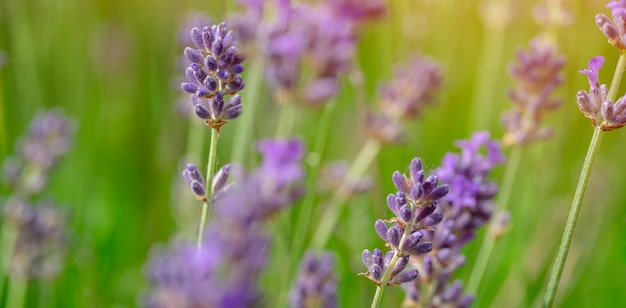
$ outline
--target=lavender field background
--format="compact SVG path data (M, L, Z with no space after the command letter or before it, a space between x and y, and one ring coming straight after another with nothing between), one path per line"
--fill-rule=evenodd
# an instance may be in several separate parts
M37 112L59 106L77 124L72 148L53 170L44 197L52 199L68 214L67 249L59 276L49 281L29 281L24 307L135 307L149 287L145 271L151 248L169 243L174 237L194 239L201 208L181 193L183 158L188 148L200 149L201 155L187 158L202 167L206 161L210 131L198 118L180 114L179 99L189 97L181 92L179 77L185 74L178 64L184 48L180 43L181 28L191 12L202 12L219 21L242 8L233 1L4 0L0 2L0 49L5 56L0 67L0 161L15 152L15 144ZM324 152L306 156L307 169L317 168L317 161L353 160L367 137L363 124L364 104L374 106L378 85L391 78L394 67L414 54L428 55L443 67L442 87L417 118L407 123L405 144L384 146L367 172L374 184L371 190L347 201L334 234L327 246L335 255L340 307L365 307L370 305L376 286L358 274L367 271L361 260L361 251L384 245L373 229L374 221L392 217L385 202L386 194L396 192L390 177L395 170L405 173L412 158L421 157L427 170L435 169L447 151L456 151L453 141L470 138L474 131L487 130L495 140L505 135L500 116L512 107L507 92L514 84L506 70L519 48L527 49L530 40L546 30L533 19L533 10L540 1L510 1L511 15L498 14L497 7L508 1L418 1L388 0L385 16L359 25L358 51L353 59L362 69L362 88L350 85L355 76L341 76ZM511 229L497 243L473 307L534 307L540 304L593 128L576 106L576 92L589 87L585 76L578 73L594 55L606 56L605 69L599 73L601 81L608 84L619 55L593 22L597 13L610 14L604 1L565 1L573 23L553 32L559 52L566 57L565 81L554 95L563 99L563 106L547 115L542 123L554 129L554 136L524 149L510 199ZM626 176L626 136L621 129L607 133L596 161L555 304L562 307L615 307L626 304ZM259 284L267 307L284 306L302 253L291 248L300 210L299 203L273 219L268 229L273 238L271 251ZM244 115L236 121L254 120L252 140L274 137L280 109L263 83L257 97L247 88L242 91ZM309 108L300 104L294 108L298 118L290 135L302 137L311 152L325 108ZM231 161L240 124L234 121L223 128L218 151L219 166ZM466 247L467 263L455 276L467 282L481 241L474 241ZM319 194L309 230L324 220L323 195L310 185L307 194ZM402 289L389 287L383 299L382 307L398 307L404 298ZM243 76L247 83L262 66L252 56L246 60ZM257 166L259 159L252 142L245 145L245 167ZM498 166L490 179L501 184L505 167ZM0 203L12 192L8 187L0 185ZM259 100L255 113L245 113L250 100ZM508 158L512 148L503 146L504 155ZM315 235L308 233L304 245Z

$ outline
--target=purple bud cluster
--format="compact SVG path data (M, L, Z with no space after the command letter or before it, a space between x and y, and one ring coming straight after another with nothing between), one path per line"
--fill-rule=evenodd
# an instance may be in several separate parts
M541 122L546 113L559 107L562 103L560 99L556 99L551 97L556 88L564 82L564 76L562 70L565 64L565 58L557 53L553 46L536 38L530 41L530 47L528 51L520 50L517 54L517 62L509 65L509 73L515 83L515 87L509 91L509 96L513 103L513 109L503 115L503 122L506 129L504 140L505 144L527 144L548 138L552 135L552 129L540 126Z
M242 114L241 97L236 94L244 88L245 82L240 75L244 69L242 64L244 57L235 45L236 39L233 31L228 31L224 22L218 25L206 26L202 28L192 28L190 35L192 41L196 48L186 47L184 53L185 57L190 61L190 65L184 70L188 81L181 84L183 91L191 94L191 99L195 114L205 120L206 124L218 131L227 121L238 117ZM226 101L225 95L234 95Z
M404 131L401 124L401 119L413 119L419 116L426 105L431 102L435 94L439 90L442 80L442 72L438 63L427 57L413 56L407 62L397 66L394 71L394 76L390 82L381 86L378 95L378 111L367 113L367 129L372 137L385 142L396 143L404 140Z
M11 193L5 201L2 208L3 226L6 233L9 229L16 234L15 244L8 253L9 258L6 264L11 275L24 278L31 278L52 279L59 273L62 268L66 245L64 226L66 222L66 216L49 201L33 203L33 199L43 191L47 184L49 171L70 148L72 136L75 130L75 126L71 120L65 117L61 111L55 109L35 116L29 127L28 133L17 142L17 154L6 159L3 165L5 178L11 189Z
M334 264L334 259L331 253L326 253L316 254L312 252L307 252L304 257L300 266L296 284L290 295L290 307L297 308L317 307L330 308L338 307L337 294L337 280L333 272Z
M303 195L303 187L301 181L305 174L300 162L305 154L302 141L294 140L265 140L259 142L259 148L262 155L262 163L255 173L247 174L240 170L233 170L234 183L226 185L229 170L222 168L211 185L217 193L214 197L212 216L207 225L202 250L198 251L194 244L176 244L170 248L154 249L147 266L147 272L152 288L143 298L146 307L250 307L259 306L261 297L256 281L265 264L269 247L269 239L265 233L265 223L276 212L290 205ZM194 179L190 171L188 177Z
M191 164L187 164L185 168L182 173L183 178L197 199L203 201L207 201L206 192L205 179L200 173L198 169L195 165ZM230 173L231 167L229 163L220 169L215 175L212 182L211 189L212 193L211 195L215 198L216 194L220 192L226 185Z
M64 116L61 111L56 109L45 113L38 114L31 123L27 135L18 141L18 154L7 158L4 162L3 166L4 176L9 185L22 193L26 195L33 195L42 191L46 187L49 171L59 159L62 156L68 151L71 145L71 138L75 130L75 126L73 122Z
M301 3L296 4L283 0L263 2L246 1L247 12L233 16L231 22L242 36L246 37L250 46L260 46L258 52L265 64L264 73L268 82L279 102L283 102L292 95L314 106L322 104L336 93L339 76L348 70L356 49L356 36L355 21L329 5L316 5ZM273 19L266 18L262 12L268 9L276 12ZM305 67L311 70L306 74L300 74Z
M620 128L626 125L626 95L621 97L614 103L608 99L608 87L604 84L600 85L598 75L600 70L604 63L604 57L600 56L595 56L589 61L588 68L578 71L587 76L590 86L589 92L582 90L577 93L577 103L581 111L586 117L590 119L593 126L598 127L604 131L612 130Z
M52 204L48 202L32 206L18 199L13 199L5 204L2 213L6 222L13 226L18 235L8 262L10 273L16 277L50 279L56 277L63 267L63 259L67 246L64 229L66 222L66 216Z
M607 37L610 44L622 50L626 49L626 1L622 0L613 1L607 4L607 8L611 9L612 20L604 14L599 14L595 16L596 23L605 36Z
M414 282L403 285L407 295L405 302L409 307L422 303L439 303L456 307L468 307L471 303L474 297L461 295L462 282L458 281L449 284L453 272L465 264L465 256L461 254L462 248L475 237L476 230L483 225L491 218L493 198L498 190L497 185L486 178L495 166L504 162L504 158L497 142L490 140L488 132L476 132L471 139L456 142L457 147L461 148L461 154L449 153L443 158L441 166L433 171L440 179L450 185L450 192L440 200L440 209L443 219L434 230L423 231L425 240L432 241L433 249L427 254L411 259L411 265L420 270L420 278ZM484 147L485 154L480 154Z
M406 269L410 256L416 256L426 254L432 250L433 244L428 241L422 241L424 234L424 230L429 230L443 220L443 214L435 211L439 200L447 194L449 189L447 185L439 185L438 177L433 175L426 177L420 159L415 157L410 164L410 177L404 175L397 171L393 173L392 180L398 191L394 194L389 194L387 198L388 207L397 216L387 221L377 220L375 224L375 229L377 233L387 244L392 250L385 254L377 248L372 252L366 249L362 255L363 261L369 271L364 275L379 285L385 283L389 285L396 285L411 281L417 278L419 272L415 269ZM384 273L391 270L389 275L383 281ZM397 258L396 263L392 265L392 259Z

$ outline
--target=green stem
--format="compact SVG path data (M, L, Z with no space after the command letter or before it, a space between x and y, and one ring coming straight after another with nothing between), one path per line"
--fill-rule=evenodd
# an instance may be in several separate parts
M596 127L593 134L585 159L568 217L557 255L550 277L543 303L543 307L552 307L555 298L556 292L562 273L571 243L584 196L590 176L591 170L601 143L604 132L598 127ZM626 65L626 56L622 50L609 90L607 100L615 101L619 87Z
M324 152L333 112L335 108L335 101L333 100L327 104L321 117L316 136L313 151L320 159L317 164L318 165L313 166L308 179L307 187L314 187L315 183L318 179L319 170L321 163L321 158ZM303 203L295 225L295 234L292 241L292 253L299 255L304 244L311 217L312 216L315 203L316 194L307 194Z
M206 199L203 203L200 225L198 231L198 237L197 246L199 250L203 247L202 246L204 235L204 231L206 227L206 223L208 219L210 210L210 205L212 194L212 184L217 158L217 145L219 137L219 132L215 129L211 129L211 141L207 166L206 183L205 182Z
M260 100L260 96L262 79L262 73L261 69L262 65L257 65L252 68L246 77L246 96L242 97L245 99L245 110L238 122L232 150L232 159L231 161L245 164L246 156L248 152L247 149L249 146L256 113L256 109Z
M342 189L337 189L334 194L323 215L324 219L321 220L314 237L312 241L312 247L319 249L325 247L340 217L343 208L343 204L347 198L342 192ZM363 147L351 166L345 180L361 177L378 154L381 148L381 145L379 141L375 139L369 139Z
M295 120L295 116L296 106L291 103L287 102L281 104L280 118L278 119L278 123L276 132L275 137L278 138L284 138L288 137L292 130Z
M566 225L558 252L550 277L544 300L543 307L551 307L553 303L556 292L562 273L574 232L591 171L595 158L600 146L603 132L600 128L596 127L585 159L579 181L568 217Z
M496 238L487 231L486 233L475 262L466 288L468 292L476 294L480 286L488 263L495 245ZM514 146L511 153L503 181L502 187L496 201L496 208L494 214L504 210L508 207L509 200L511 195L513 185L520 163L523 150L521 146Z
M9 287L7 301L7 307L25 307L24 302L27 289L27 282L28 282L25 278L17 277L11 277L9 284Z

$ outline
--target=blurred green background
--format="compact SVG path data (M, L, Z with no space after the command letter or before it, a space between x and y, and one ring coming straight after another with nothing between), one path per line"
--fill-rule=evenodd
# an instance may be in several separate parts
M38 110L59 106L77 120L79 126L72 150L53 173L48 194L70 212L70 252L62 275L52 283L29 283L27 307L136 307L139 293L147 287L142 268L152 245L169 241L174 234L192 238L196 222L200 207L185 210L187 217L176 209L177 188L189 128L200 129L176 112L176 103L181 92L175 82L179 73L176 62L182 51L176 36L189 11L204 11L219 21L226 11L238 9L232 1L4 0L0 2L0 48L8 57L0 72L0 159L14 152L14 144ZM404 171L412 157L420 156L429 170L437 166L445 152L453 150L452 140L468 138L474 130L489 129L495 139L503 135L499 114L511 106L505 91L512 85L505 66L514 59L516 49L528 46L529 40L543 30L532 18L534 1L513 1L512 14L504 20L507 26L502 32L485 25L483 15L499 1L389 0L386 19L362 26L358 60L363 70L368 101L373 101L378 83L391 76L393 65L416 51L437 58L445 69L444 86L434 106L427 109L418 121L409 125L407 145L384 147L370 173L377 186L370 194L350 201L336 236L329 245L337 254L341 307L368 307L376 287L357 273L367 271L361 262L360 251L384 245L373 230L374 219L390 217L384 201L386 194L395 190L389 178L394 170ZM600 81L609 84L618 54L596 27L593 16L600 12L608 14L604 1L568 1L574 23L556 32L558 46L567 59L565 84L556 93L565 100L563 106L544 121L556 131L552 139L525 150L511 200L512 230L497 244L475 307L517 307L538 306L565 221L592 129L575 104L576 91L589 88L585 76L577 73L593 55L605 55L606 63ZM613 307L626 304L626 195L625 132L621 130L606 133L594 170L555 304L565 307ZM324 160L354 158L364 139L352 89L347 88L339 95ZM267 291L267 307L273 307L286 290L276 290L274 286L288 284L292 273L280 263L290 252L281 250L279 235L261 286ZM255 119L254 138L273 136L275 107L264 91ZM303 120L294 129L312 145L320 111L299 109ZM220 166L229 160L235 125L223 132L219 147ZM400 288L390 288L384 295L383 306L397 307L404 296ZM467 280L479 242L467 247L468 263L457 277ZM501 181L503 166L495 172L494 180ZM249 72L256 63L248 61L245 65ZM270 230L281 230L282 226L270 226Z

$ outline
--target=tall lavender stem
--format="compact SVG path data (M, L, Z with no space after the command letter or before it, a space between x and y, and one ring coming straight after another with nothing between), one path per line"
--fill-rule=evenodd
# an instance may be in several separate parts
M604 132L600 126L596 126L587 152L574 197L570 210L555 262L550 275L550 278L542 306L550 308L553 304L556 292L562 273L573 236L576 227L577 221L593 164L601 143ZM626 51L620 49L620 55L608 94L607 100L613 102L616 97L626 65Z
M214 175L217 158L217 145L219 137L219 132L215 129L211 129L211 141L207 166L206 185L206 199L203 203L200 223L198 231L198 235L197 246L199 250L202 248L203 238L205 233L206 223L210 213L209 205L212 195L212 189L213 175Z

